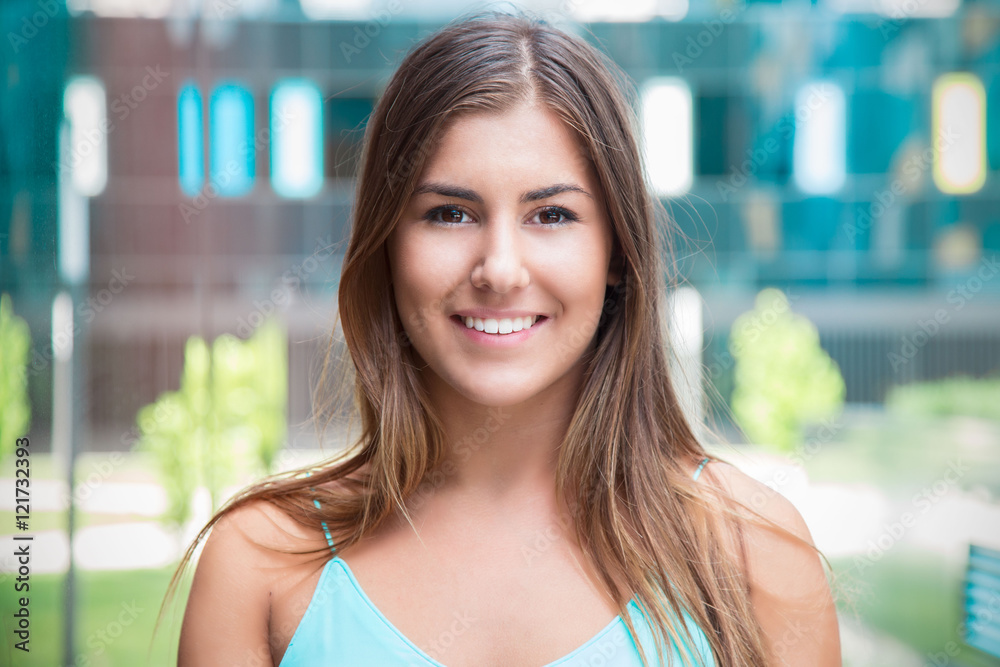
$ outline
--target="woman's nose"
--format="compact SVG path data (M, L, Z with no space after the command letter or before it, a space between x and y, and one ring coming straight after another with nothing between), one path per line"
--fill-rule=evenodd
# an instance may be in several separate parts
M487 288L498 293L505 293L513 289L527 286L529 279L520 232L520 225L518 221L498 220L489 222L482 228L482 236L478 259L471 276L473 285L478 288Z

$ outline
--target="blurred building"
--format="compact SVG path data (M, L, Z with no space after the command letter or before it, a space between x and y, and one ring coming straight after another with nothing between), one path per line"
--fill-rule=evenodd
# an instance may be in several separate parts
M310 416L310 392L336 308L336 287L349 219L354 172L367 115L399 59L417 40L467 8L460 3L339 0L68 0L8 0L0 4L5 88L0 104L0 290L12 293L17 311L31 323L37 352L30 376L36 434L51 423L51 367L60 339L51 304L61 289L77 285L76 318L86 332L89 449L119 449L139 408L178 384L184 341L191 335L247 334L272 311L286 321L290 337L290 422L298 425ZM733 366L725 347L730 324L764 285L786 289L794 309L816 322L824 345L844 371L850 402L878 403L893 384L956 374L984 375L1000 368L1000 2L835 0L823 2L577 2L535 3L531 9L601 45L636 83L650 177L680 229L676 271L704 297L704 363L710 379L725 397ZM310 445L310 430L293 431L293 446Z

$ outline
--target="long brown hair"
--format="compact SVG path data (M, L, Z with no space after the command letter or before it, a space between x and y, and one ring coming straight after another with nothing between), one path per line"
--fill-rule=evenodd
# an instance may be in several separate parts
M630 633L637 637L626 604L634 598L654 630L658 655L667 656L666 643L693 639L680 619L685 611L706 632L717 665L765 665L767 661L762 632L753 613L744 562L725 545L741 544L739 514L722 494L689 478L690 463L706 455L683 413L668 371L668 350L661 322L666 287L669 216L650 193L636 136L635 93L623 72L598 49L539 20L520 14L485 12L457 19L421 42L405 57L378 101L365 130L349 240L339 286L339 318L348 359L342 359L335 326L317 389L314 415L325 427L345 399L331 379L346 366L362 431L350 447L327 462L273 476L244 489L215 514L187 550L168 588L168 597L199 542L222 516L254 500L268 501L301 524L316 530L324 521L340 549L351 546L396 512L408 518L406 507L432 480L450 445L426 396L393 300L385 245L442 130L457 114L506 111L529 99L546 104L576 132L603 189L607 216L614 231L614 254L622 269L620 283L609 287L576 410L561 444L556 483L572 512L576 535L617 604ZM650 661L637 640L644 665Z

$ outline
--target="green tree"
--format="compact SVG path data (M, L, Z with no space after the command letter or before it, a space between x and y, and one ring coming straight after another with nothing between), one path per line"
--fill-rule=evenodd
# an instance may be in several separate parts
M29 327L23 318L14 315L10 296L5 293L0 296L0 462L4 461L16 448L16 439L28 433L30 427L31 413L27 390L27 367L31 344Z
M188 339L185 349L185 358L179 391L163 393L155 402L142 408L137 415L140 436L134 448L152 453L168 496L168 509L162 519L179 528L191 515L190 501L199 485L208 489L213 511L221 505L220 491L236 481L238 473L249 465L256 474L270 474L286 435L287 369L286 335L276 321L270 320L259 327L250 340L244 341L228 334L218 337L211 347L197 335Z
M786 453L793 452L800 443L804 424L837 415L843 407L845 386L838 366L820 346L818 331L807 318L792 313L786 296L779 289L767 288L757 295L754 310L740 316L733 324L729 344L736 363L732 401L733 412L744 433L755 443Z

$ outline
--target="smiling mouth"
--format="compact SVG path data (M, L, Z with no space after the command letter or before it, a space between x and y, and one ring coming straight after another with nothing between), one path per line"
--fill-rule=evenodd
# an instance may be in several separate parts
M528 329L547 318L542 315L508 318L483 318L465 317L457 314L450 317L467 328L490 334L495 334L500 336Z

